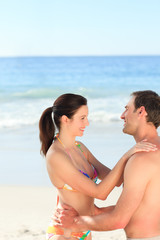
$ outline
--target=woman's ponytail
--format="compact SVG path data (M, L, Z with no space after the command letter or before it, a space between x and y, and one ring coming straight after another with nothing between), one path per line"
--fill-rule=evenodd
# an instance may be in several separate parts
M55 126L52 117L53 109L54 108L50 107L43 112L39 121L39 131L40 131L39 135L41 143L41 153L45 156L47 152L53 141L55 134Z

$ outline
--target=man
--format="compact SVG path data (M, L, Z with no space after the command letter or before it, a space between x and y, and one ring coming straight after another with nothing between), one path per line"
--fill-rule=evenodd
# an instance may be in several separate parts
M160 239L160 137L158 136L157 129L160 124L160 96L152 91L139 91L132 93L131 98L125 108L125 110L121 116L124 121L124 125L123 132L132 135L135 139L136 142L146 139L157 146L158 150L153 152L142 152L134 154L127 162L124 172L124 185L122 193L116 205L100 209L99 210L99 214L94 216L74 216L73 220L70 215L74 215L74 210L68 207L69 215L61 216L62 223L58 225L65 227L70 227L75 231L83 231L87 230L104 231L120 229L124 229L128 239ZM71 221L72 225L69 225Z

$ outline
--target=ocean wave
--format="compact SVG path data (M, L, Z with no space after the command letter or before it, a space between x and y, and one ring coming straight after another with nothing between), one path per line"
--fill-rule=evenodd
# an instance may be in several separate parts
M38 99L34 98L36 99L24 99L12 101L1 103L0 109L1 113L0 124L0 128L20 128L24 126L37 125L38 125L39 120L42 113L46 108L52 106L55 99L51 98L42 98ZM102 122L106 123L118 121L120 120L120 115L122 111L124 105L122 101L118 98L114 98L113 97L109 98L105 98L95 99L88 98L89 115L88 117L90 122Z
M104 111L96 111L98 112L94 112L90 113L89 120L90 121L95 122L99 122L99 123L103 122L104 123L115 122L120 121L120 114L108 113Z
M18 98L26 98L30 99L35 98L54 98L56 96L61 94L61 90L59 89L52 89L46 88L42 88L40 89L30 89L26 91L16 92L12 94L13 97Z
M39 117L37 118L30 118L32 117L25 119L27 118L23 116L16 118L11 117L7 116L9 117L2 117L4 118L0 120L0 129L4 129L9 128L17 129L27 126L31 126L38 125ZM120 121L120 118L118 114L117 115L112 114L108 114L104 112L94 112L96 113L91 113L88 119L89 119L89 122L102 123L107 123Z
M20 89L8 89L8 91L2 91L0 97L0 102L9 100L16 101L16 99L39 99L46 98L44 99L56 98L62 94L67 93L72 93L79 94L87 98L93 99L110 98L117 95L118 96L125 97L129 92L125 90L120 90L118 89L113 91L110 89L109 91L106 89L100 86L96 88L88 87L74 87L70 86L66 87L62 86L57 88L53 87L40 88Z

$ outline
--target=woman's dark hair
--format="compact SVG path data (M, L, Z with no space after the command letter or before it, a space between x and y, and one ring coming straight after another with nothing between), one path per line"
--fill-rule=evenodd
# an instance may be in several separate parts
M156 128L158 128L160 125L160 96L155 92L150 90L147 90L143 91L137 91L132 93L132 94L130 95L135 97L134 104L136 110L142 106L144 106L147 113L147 117L146 118L147 122L151 122L155 127Z
M64 115L71 119L78 109L83 105L87 105L87 99L80 95L68 93L60 96L56 99L52 107L47 108L42 114L39 123L39 135L41 143L41 153L45 156L47 152L53 141L55 136L55 132L56 128L60 131L60 121L62 116Z

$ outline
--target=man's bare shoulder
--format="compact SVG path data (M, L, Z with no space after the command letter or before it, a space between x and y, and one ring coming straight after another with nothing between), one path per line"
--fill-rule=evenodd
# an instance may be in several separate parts
M147 174L145 173L151 174L158 170L156 169L159 168L160 170L160 150L156 150L158 151L150 152L140 152L133 155L129 160L126 165L125 172L128 172L133 173L134 170L138 175L138 171L139 172L142 174Z

